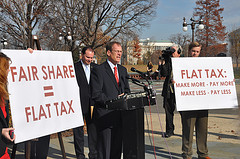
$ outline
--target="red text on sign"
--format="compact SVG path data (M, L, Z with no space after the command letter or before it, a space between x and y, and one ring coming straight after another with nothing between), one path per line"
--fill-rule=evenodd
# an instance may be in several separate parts
M44 117L44 119L51 118L54 113L56 116L60 116L68 114L74 113L74 109L72 108L73 100L69 101L63 102L56 102L52 104L48 104L50 103L44 105L40 105L39 108L33 106L29 107L25 107L25 113L27 122L34 121L42 120ZM55 107L55 111L50 111L52 110L51 107Z
M11 66L13 67L10 67L10 69L12 77L12 81L15 82L16 80L20 82L20 81L24 80L26 81L39 80L37 73L38 71L37 72L37 67L35 66L27 66L24 70L24 67L20 66L18 71L17 68L15 66Z
M43 79L46 80L51 79L68 78L73 78L75 77L74 72L73 66L72 65L68 65L68 66L63 65L62 67L58 66L54 67L55 66L42 66L42 71L44 74Z
M204 72L204 75L206 75L206 78L224 78L225 76L223 74L223 69L215 69L217 70L211 69L207 69L201 70L203 69L199 69L195 70L181 70L181 75L182 79L190 79L197 78L195 79L200 78L202 78Z

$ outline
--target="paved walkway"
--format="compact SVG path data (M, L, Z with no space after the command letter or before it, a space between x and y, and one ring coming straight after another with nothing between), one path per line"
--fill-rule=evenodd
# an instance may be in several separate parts
M209 155L214 159L240 159L240 140L239 117L238 110L211 110L209 114L209 126L208 141ZM175 132L175 136L166 139L162 137L162 133L165 129L165 114L161 108L157 114L155 109L152 109L153 113L151 113L153 129L150 120L150 114L146 107L145 126L145 159L155 159L154 155L156 154L156 158L163 159L181 159L181 125L180 116L178 112L175 113L174 121L176 128ZM50 148L49 158L60 158L59 144L57 139L52 139L51 142ZM74 156L73 137L68 137L64 138L64 142L67 154L67 158L75 158ZM196 145L194 142L193 146L193 150L195 159L197 158L196 153ZM155 150L155 154L154 152L153 140L154 140ZM88 149L85 149L87 155Z
M162 97L160 96L162 81L160 82L154 82L154 87L157 91L157 105L151 107L151 114L148 107L145 107L146 112L145 113L145 159L181 159L181 125L180 114L177 112L175 112L174 120L175 126L175 135L170 138L164 139L161 133L165 131L165 115L164 111L162 107ZM209 110L209 127L208 140L209 156L213 159L240 159L240 130L239 109L223 109L221 110ZM61 153L59 143L57 138L55 139L51 139L50 143L49 156L48 158L51 159L61 158ZM73 143L73 137L63 137L67 158L71 159L75 158L75 155ZM17 154L16 158L20 159L24 158L24 149L23 145L19 145L17 150ZM196 145L194 142L193 147L193 159L197 159L196 152ZM237 81L238 102L240 100L240 85ZM137 91L141 91L141 89L131 85L131 88ZM88 153L87 142L85 146L85 150L86 158ZM87 140L87 136L85 136L86 142ZM150 119L150 118L152 118L152 123ZM152 144L154 139L154 145Z

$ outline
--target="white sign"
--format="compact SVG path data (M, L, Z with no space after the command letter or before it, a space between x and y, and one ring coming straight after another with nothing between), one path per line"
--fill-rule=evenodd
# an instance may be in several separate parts
M66 130L83 125L79 91L75 75L75 72L72 60L71 52L47 51L35 51L31 54L26 50L0 50L12 59L12 63L10 66L10 71L8 77L9 84L8 88L10 95L10 101L13 125L15 129L16 138L15 143L21 142L47 135Z
M234 77L232 65L232 59L229 57L202 57L194 58L196 57L190 58L172 58L173 76L175 82L174 86L175 90L176 102L177 111L200 110L211 109L237 108L238 104Z

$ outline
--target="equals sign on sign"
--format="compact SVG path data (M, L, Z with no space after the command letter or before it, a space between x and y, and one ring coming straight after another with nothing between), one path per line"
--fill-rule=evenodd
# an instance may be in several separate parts
M44 95L45 97L54 96L53 87L54 86L44 86L43 88L45 92Z

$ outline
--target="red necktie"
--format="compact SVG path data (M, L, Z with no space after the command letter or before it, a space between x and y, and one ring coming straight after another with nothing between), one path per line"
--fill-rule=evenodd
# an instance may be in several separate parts
M117 71L117 67L115 65L114 69L114 73L118 86L119 84L119 80Z

